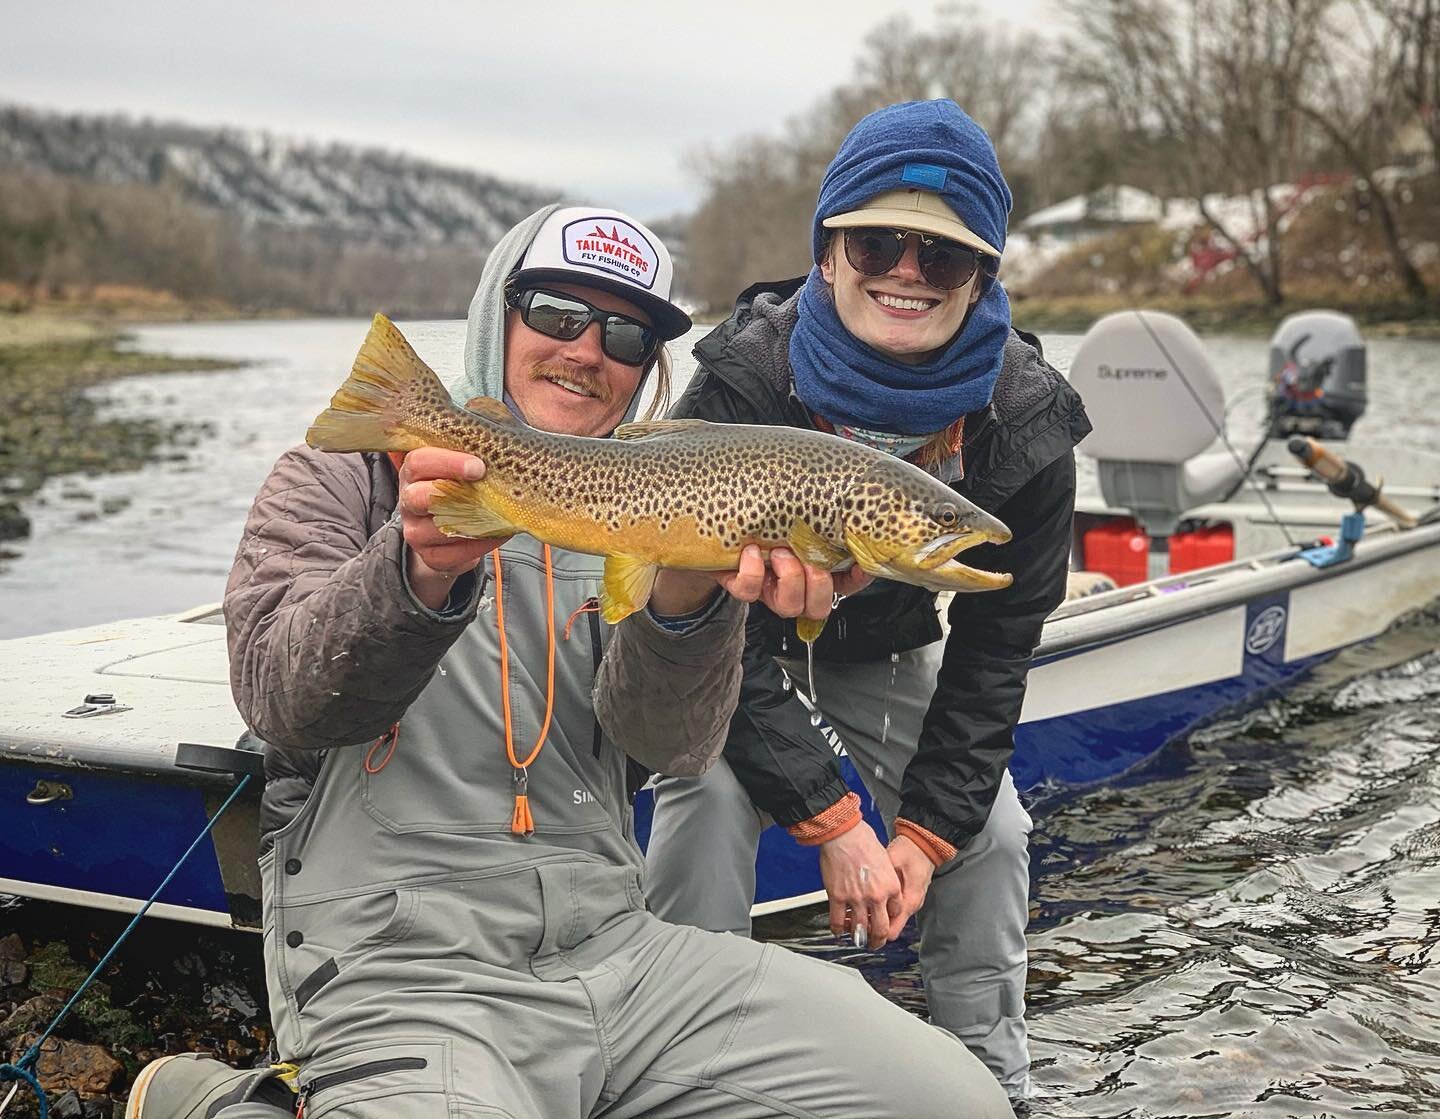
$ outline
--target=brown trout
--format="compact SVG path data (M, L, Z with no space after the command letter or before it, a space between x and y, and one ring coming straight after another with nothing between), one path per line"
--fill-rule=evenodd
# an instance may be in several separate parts
M696 419L625 423L609 439L552 434L521 424L499 400L476 398L465 409L453 403L445 387L387 318L377 314L349 377L306 434L307 444L321 450L391 452L433 446L473 453L486 464L482 481L437 481L430 511L444 533L482 539L525 532L556 547L606 557L600 608L611 624L646 605L660 567L710 571L735 570L744 546L787 547L808 564L835 572L857 564L868 573L940 591L980 591L1008 586L1012 576L973 569L953 559L959 552L981 543L1005 543L1012 537L1006 526L912 463L826 433L788 427L716 424ZM824 624L801 619L800 636L812 641Z

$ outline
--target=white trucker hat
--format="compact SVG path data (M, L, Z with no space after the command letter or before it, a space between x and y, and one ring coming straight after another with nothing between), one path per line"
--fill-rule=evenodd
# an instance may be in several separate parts
M619 211L588 207L570 207L557 210L542 224L511 280L519 287L530 287L548 280L587 285L620 295L645 310L663 338L670 340L685 334L693 324L688 314L669 301L674 269L668 250L652 231Z

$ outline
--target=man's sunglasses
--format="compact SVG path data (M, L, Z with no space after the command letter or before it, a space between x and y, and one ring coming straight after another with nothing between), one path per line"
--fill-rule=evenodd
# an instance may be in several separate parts
M599 308L575 296L542 288L511 289L506 292L506 305L518 311L525 326L552 338L567 341L577 338L594 321L601 325L601 350L613 360L628 366L643 366L654 357L662 342L660 335L649 325L620 313Z
M886 274L894 268L904 254L908 237L913 235L919 238L918 261L921 277L931 286L948 291L966 284L976 272L986 255L951 239L935 237L909 230L880 227L856 227L844 229L845 258L857 272L871 277Z

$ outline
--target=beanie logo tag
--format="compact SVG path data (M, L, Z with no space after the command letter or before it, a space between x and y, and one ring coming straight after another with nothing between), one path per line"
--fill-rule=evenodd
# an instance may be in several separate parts
M945 168L935 165L916 163L906 163L903 168L901 176L902 182L938 192L943 192L945 188L947 173Z

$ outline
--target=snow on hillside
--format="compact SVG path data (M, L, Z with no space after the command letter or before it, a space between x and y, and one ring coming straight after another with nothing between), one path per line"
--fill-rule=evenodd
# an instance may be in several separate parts
M558 196L558 192L380 151L294 141L260 132L204 128L112 117L69 116L16 107L0 107L0 168L76 176L100 182L172 184L194 201L220 208L247 220L314 229L354 241L453 243L490 247L515 222Z

